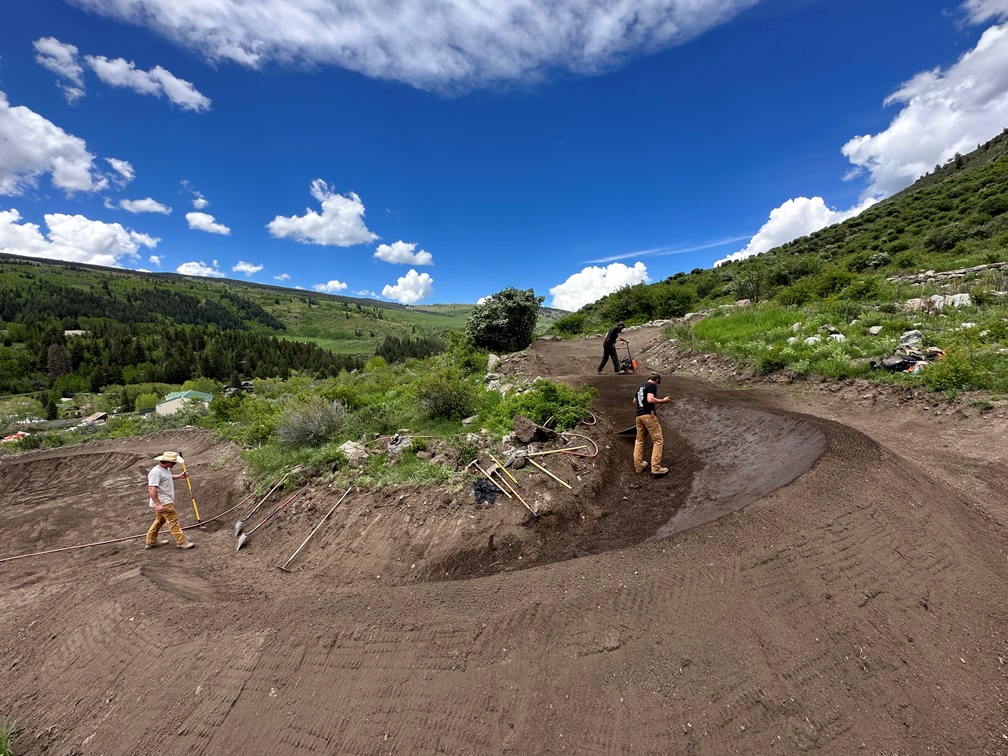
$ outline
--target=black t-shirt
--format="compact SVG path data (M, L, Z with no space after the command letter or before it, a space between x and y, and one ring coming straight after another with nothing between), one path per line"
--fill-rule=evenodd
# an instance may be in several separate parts
M647 400L648 394L655 395L657 391L657 385L647 380L642 386L638 388L636 396L636 416L651 414L655 409L655 405Z
M604 341L604 345L609 346L614 345L617 339L623 328L619 326L615 326L609 330L606 336Z

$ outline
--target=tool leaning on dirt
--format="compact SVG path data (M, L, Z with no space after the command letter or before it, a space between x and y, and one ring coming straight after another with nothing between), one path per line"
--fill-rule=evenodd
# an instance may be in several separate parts
M236 546L236 552L240 550L245 544L249 537L273 518L277 514L285 508L305 490L308 486L304 486L289 497L276 508L251 530L246 533L242 533L239 537Z
M239 537L245 524L261 506L287 479L291 475L295 474L301 470L301 466L296 466L292 468L272 486L265 496L254 506L246 516L236 522L233 530L233 534L235 538Z
M351 487L348 487L346 491L315 527L306 538L284 564L278 566L281 571L290 572L288 566L314 535L350 492Z

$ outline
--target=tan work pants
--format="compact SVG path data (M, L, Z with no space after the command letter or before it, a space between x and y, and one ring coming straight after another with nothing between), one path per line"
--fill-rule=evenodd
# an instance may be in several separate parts
M663 448L663 435L661 426L654 414L636 416L636 438L634 448L634 461L635 469L639 472L645 468L644 453L645 438L649 436L653 444L651 456L651 472L658 472L661 467Z
M147 533L146 540L146 544L153 544L157 542L159 531L163 524L167 523L171 533L175 539L177 545L181 545L186 542L185 536L180 526L175 508L172 504L164 504L160 513L157 513L154 521Z

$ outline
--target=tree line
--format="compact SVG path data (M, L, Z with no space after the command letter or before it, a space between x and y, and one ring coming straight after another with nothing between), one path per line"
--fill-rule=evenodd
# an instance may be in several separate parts
M80 391L98 392L107 386L146 383L178 384L203 376L226 384L254 378L288 378L292 372L327 377L362 367L366 356L335 354L312 343L286 340L270 334L238 330L223 330L215 324L190 326L100 321L89 323L89 329L83 335L65 335L62 320L34 321L8 322L0 352L0 394L19 394L42 390L69 397Z

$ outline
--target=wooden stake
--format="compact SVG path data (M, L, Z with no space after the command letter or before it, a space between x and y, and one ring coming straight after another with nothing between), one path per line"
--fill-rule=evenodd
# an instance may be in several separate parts
M567 489L572 490L572 486L567 483L559 478L551 472L541 465L534 460L530 459L528 461L539 469L544 472L562 485L566 487Z

